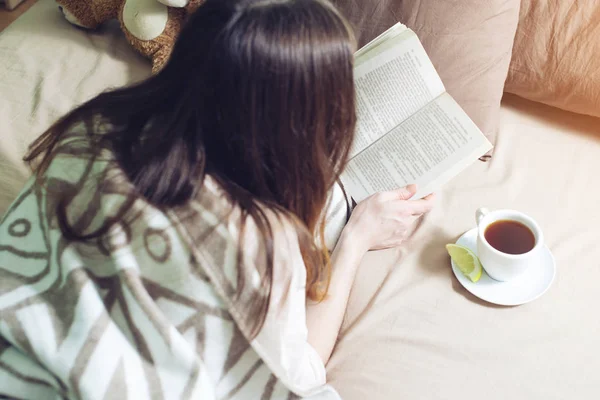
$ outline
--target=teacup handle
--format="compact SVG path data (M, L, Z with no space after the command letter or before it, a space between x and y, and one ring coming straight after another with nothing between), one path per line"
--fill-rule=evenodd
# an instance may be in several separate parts
M487 208L482 208L484 207L477 209L476 214L476 220L478 226L480 224L482 219L490 212Z

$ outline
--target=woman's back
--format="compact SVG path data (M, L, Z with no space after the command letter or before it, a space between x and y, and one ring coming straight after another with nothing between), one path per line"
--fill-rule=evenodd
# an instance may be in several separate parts
M240 211L230 204L215 181L207 177L202 194L184 206L168 211L162 211L137 198L125 217L105 235L88 242L70 241L62 234L53 210L60 192L75 187L81 189L67 209L69 222L85 231L103 223L128 199L131 183L118 177L123 173L103 162L66 154L56 157L43 176L31 180L5 216L0 226L0 321L3 336L11 341L2 341L4 364L0 364L0 374L13 381L14 395L20 398L53 398L57 394L65 398L149 398L172 399L195 398L241 399L258 398L293 398L286 376L290 376L275 359L267 366L264 357L277 351L267 338L252 339L238 303L260 294L257 282L265 269L264 250L256 239L256 226L248 221L244 261L250 274L240 278L237 260ZM269 313L280 320L294 308L282 303L289 289L305 290L305 273L302 267L276 274L278 288L271 294L277 302ZM280 253L274 254L279 266L294 268L287 258L300 251L282 225L277 225ZM338 396L327 388L319 396ZM245 279L245 289L238 293L237 286Z

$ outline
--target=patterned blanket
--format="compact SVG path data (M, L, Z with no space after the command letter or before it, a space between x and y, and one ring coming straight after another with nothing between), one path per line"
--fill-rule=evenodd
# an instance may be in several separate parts
M0 395L21 399L296 399L249 345L251 319L240 310L251 300L262 293L254 283L261 274L263 251L259 246L244 262L255 264L245 276L239 276L236 264L237 242L229 226L236 217L235 211L226 215L217 187L208 180L202 196L179 209L163 212L140 200L131 200L129 184L105 163L71 155L56 158L41 179L29 181L0 224ZM56 193L72 190L79 193L68 206L67 217L71 225L84 232L92 232L124 206L132 206L125 218L99 239L71 242L62 234L55 216ZM326 391L315 394L315 398L337 398ZM245 282L237 297L237 285Z

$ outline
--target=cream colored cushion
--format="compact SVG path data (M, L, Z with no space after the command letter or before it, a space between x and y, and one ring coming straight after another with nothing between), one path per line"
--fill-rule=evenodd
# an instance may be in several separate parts
M596 0L578 0L574 1L554 0L522 0L520 19L513 50L513 56L506 85L506 91L534 100L575 112L596 116L600 116L600 3Z
M499 108L512 51L512 46L518 19L520 0L450 0L333 0L354 27L361 46L397 22L402 22L416 32L433 62L449 93L453 96L490 140L494 143L498 125Z

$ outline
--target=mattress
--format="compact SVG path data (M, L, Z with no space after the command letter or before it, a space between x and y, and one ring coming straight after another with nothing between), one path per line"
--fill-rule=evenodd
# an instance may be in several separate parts
M328 378L345 399L420 399L503 400L508 398L534 400L600 398L600 319L598 315L600 272L600 190L596 173L600 170L600 120L565 112L508 95L502 103L500 131L493 160L475 163L439 191L436 209L420 222L413 236L400 248L366 254L353 288L339 342L328 365ZM37 4L0 35L0 216L17 193L29 172L20 160L28 144L63 113L105 89L142 79L149 74L150 65L131 50L114 24L95 34L78 30L66 22L51 1ZM540 224L557 264L557 277L548 292L530 304L513 307L494 306L471 295L454 278L444 246L474 226L474 211L482 205L491 209L512 208L531 214Z

